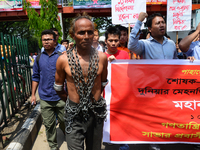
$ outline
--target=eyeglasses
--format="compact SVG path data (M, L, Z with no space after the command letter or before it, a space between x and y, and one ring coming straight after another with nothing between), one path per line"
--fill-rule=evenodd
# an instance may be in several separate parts
M42 39L43 42L55 40L53 39Z

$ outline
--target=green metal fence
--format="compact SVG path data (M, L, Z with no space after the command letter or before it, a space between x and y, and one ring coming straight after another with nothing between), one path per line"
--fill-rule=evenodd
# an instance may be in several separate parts
M0 125L3 126L7 126L7 121L9 121L15 114L25 102L31 94L31 70L28 50L27 41L28 40L15 37L16 36L5 35L2 33L0 33L0 47L1 51L0 56L0 106Z

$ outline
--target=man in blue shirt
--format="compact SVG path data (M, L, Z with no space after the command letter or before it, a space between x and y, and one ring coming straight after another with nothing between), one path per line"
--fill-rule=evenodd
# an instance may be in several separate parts
M36 99L35 95L37 87L38 87L38 91L40 98L41 116L42 114L44 125L45 125L46 131L47 140L51 149L52 150L57 150L58 148L56 133L56 117L55 113L57 114L60 125L61 130L62 129L63 133L65 133L64 118L64 110L65 102L62 100L60 98L57 94L53 87L55 79L56 63L57 60L59 56L58 54L58 50L55 49L56 40L56 36L54 32L50 30L44 30L41 34L42 43L45 50L41 53L40 58L38 64L37 61L34 62L32 80L32 91L31 102L35 104L36 104Z
M55 43L55 49L59 51L60 52L65 52L66 50L65 46L62 45L58 43L59 34L57 29L56 28L52 28L49 30L52 30L55 34L56 36L55 41L56 45ZM41 54L44 50L44 47L42 47L41 52Z
M171 40L166 37L165 38L166 28L166 24L164 19L162 15L158 13L152 14L149 18L147 13L141 12L136 23L131 32L128 45L128 49L132 51L138 55L140 55L141 59L177 59L177 53L175 43ZM142 25L143 20L148 17L147 22L147 26L150 33L150 37L147 39L143 39L139 40L140 35L139 32ZM150 144L149 150L160 150L160 149L159 145Z
M176 59L177 57L176 47L174 42L173 41L168 39L164 36L166 32L166 24L164 19L162 15L158 13L152 14L152 15L148 17L147 23L148 29L151 35L150 34L150 38L146 39L139 40L140 35L138 34L142 25L142 21L146 18L147 18L148 14L143 12L141 12L136 23L131 32L128 45L128 49L132 51L138 55L140 55L142 59Z
M196 29L196 31L195 31L191 34L182 39L180 43L179 44L179 48L184 52L188 55L186 56L194 56L195 59L200 59L200 43L199 39L200 27L200 23L199 23Z

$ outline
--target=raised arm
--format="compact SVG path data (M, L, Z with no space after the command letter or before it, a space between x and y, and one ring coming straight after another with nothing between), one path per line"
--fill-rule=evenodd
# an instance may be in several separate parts
M130 34L128 46L128 49L139 55L143 52L143 42L138 40L140 39L139 38L140 34L139 34L141 26L142 26L142 22L146 17L147 19L148 14L143 12L142 11L139 15L138 19Z
M179 47L183 52L187 52L189 50L190 46L190 45L197 36L199 36L200 30L200 23L199 23L196 29L196 31L182 39L180 43L179 42Z
M66 74L64 68L65 68L66 58L65 60L66 54L64 54L62 55L57 59L56 68L55 78L54 89L55 89L57 93L63 101L66 101L68 94L64 89L64 83L66 78Z

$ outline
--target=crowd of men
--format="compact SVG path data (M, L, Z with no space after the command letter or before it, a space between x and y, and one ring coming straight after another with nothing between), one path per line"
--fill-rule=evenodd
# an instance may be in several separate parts
M127 28L120 26L115 26L109 27L105 33L105 42L99 42L99 31L95 27L89 16L85 14L77 16L72 22L70 30L70 35L76 43L71 43L67 40L62 40L60 45L58 42L58 32L55 28L48 30L44 30L41 34L41 38L43 46L41 53L35 60L33 68L32 83L32 93L31 102L36 104L36 99L35 94L38 87L40 99L41 113L46 130L47 141L51 150L58 150L56 127L56 118L57 118L61 129L65 135L69 150L84 150L84 142L87 150L101 150L103 128L103 124L107 114L106 107L106 100L102 97L104 88L108 84L107 76L108 70L107 69L108 61L112 61L116 59L178 59L178 52L184 52L185 56L190 56L200 60L200 54L199 41L192 42L200 34L200 23L196 31L181 40L177 45L171 40L166 37L166 25L164 17L160 14L156 13L148 17L147 13L141 12L137 21L131 32L129 38ZM146 39L140 39L140 29L145 18L147 18L147 25L150 36ZM129 150L128 144L122 144L118 146L120 150ZM149 150L158 150L161 148L157 145L150 145Z

